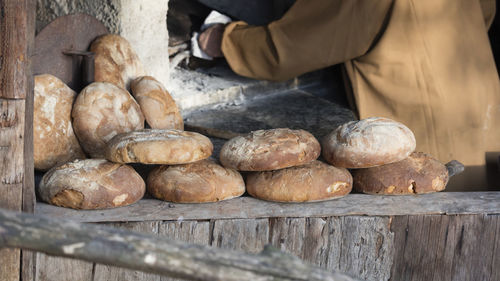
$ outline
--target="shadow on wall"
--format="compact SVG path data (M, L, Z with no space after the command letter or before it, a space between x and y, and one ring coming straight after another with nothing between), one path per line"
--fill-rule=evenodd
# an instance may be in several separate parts
M497 13L488 33L495 60L497 71L500 69L500 18L499 7L500 1L497 0L496 3L497 9Z
M486 166L466 166L465 170L463 173L453 176L447 186L446 191L450 191L454 192L461 191L500 191L500 152L486 152Z

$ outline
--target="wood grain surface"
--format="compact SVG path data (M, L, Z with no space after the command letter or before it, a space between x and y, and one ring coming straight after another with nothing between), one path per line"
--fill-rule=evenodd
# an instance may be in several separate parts
M398 196L379 196L359 194L350 194L342 198L329 201L309 203L279 203L260 200L249 197L242 197L216 203L194 204L178 204L152 199L144 199L132 205L120 208L103 210L76 210L48 205L40 202L36 204L35 213L47 215L56 218L63 218L81 222L131 221L164 220L195 220L228 219L264 218L275 217L324 217L357 215L380 216L415 215L444 214L500 214L500 192L443 192L431 194Z
M247 252L256 253L262 251L269 240L269 225L267 219L235 219L233 220L217 220L214 222L213 231L211 237L211 245L214 246L227 249L242 250Z
M232 249L244 249L257 252L268 243L303 260L327 269L341 271L363 280L500 280L500 215L407 215L387 217L349 216L318 218L273 218L253 220L248 219L200 221L179 221L147 222L151 224L158 223L158 229L149 228L153 233L163 237L205 245L219 246ZM52 280L42 277L49 276L47 272L60 272L61 276L53 280L76 280L95 281L100 280L97 275L89 279L93 269L85 262L56 258L50 263L39 261L46 268L38 269L37 280ZM127 280L159 280L153 275L129 275ZM121 228L139 229L143 222L129 222L115 225ZM67 273L61 272L58 264L71 265ZM162 281L178 280L161 276ZM83 279L68 279L80 275ZM103 265L93 265L97 268Z
M29 87L31 76L26 74L31 74L31 52L34 41L34 18L35 8L33 0L4 0L0 2L0 55L1 59L0 68L0 98L17 99L22 99L27 98L27 94Z
M443 216L429 215L427 216L399 216L394 218L391 225L391 229L394 233L394 245L397 250L392 268L391 280L500 280L500 260L499 256L500 242L500 215L463 215Z
M33 84L31 70L31 55L33 51L34 35L34 25L35 5L33 0L6 0L0 2L0 138L0 207L20 211L33 212L34 207L33 154L32 142ZM33 255L28 252L22 253L17 249L0 249L0 280L19 280L21 275L28 280L33 277L34 273ZM21 269L21 260L24 265Z
M99 264L94 265L92 280L120 281L125 280L143 280L160 281L160 276L150 273L122 268L114 266ZM104 225L137 232L141 233L152 234L156 234L158 231L158 222L138 222L133 224L129 223L108 223Z
M210 221L167 221L160 223L158 231L159 236L165 237L179 241L197 244L200 245L210 245ZM161 276L161 281L180 281L183 279L179 279L163 276Z
M93 280L93 263L74 259L70 259L50 256L42 253L36 253L36 278L29 280L46 281L60 281L75 280L88 281Z

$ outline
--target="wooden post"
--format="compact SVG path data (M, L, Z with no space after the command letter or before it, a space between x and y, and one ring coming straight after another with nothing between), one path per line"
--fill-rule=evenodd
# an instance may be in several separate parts
M0 207L20 211L33 212L34 207L33 138L32 120L33 116L33 79L31 69L31 56L34 45L35 2L31 0L0 0L0 151ZM19 280L21 269L21 252L16 249L2 249L0 253L0 280ZM32 254L26 253L23 259L24 263L31 263Z

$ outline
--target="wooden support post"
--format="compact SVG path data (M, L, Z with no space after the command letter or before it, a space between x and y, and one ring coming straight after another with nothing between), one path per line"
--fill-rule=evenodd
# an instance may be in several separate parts
M33 138L32 134L33 104L33 79L31 69L31 56L34 47L35 13L36 6L34 0L0 0L0 152L0 207L20 211L33 212L34 207ZM0 253L0 280L19 280L21 269L21 252L16 249L2 249ZM24 263L32 264L32 257L31 253L25 253L22 259ZM23 269L23 275L30 273ZM27 266L27 271L31 267Z

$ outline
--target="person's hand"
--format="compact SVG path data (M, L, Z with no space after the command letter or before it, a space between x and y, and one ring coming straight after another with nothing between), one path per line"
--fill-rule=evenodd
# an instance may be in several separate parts
M224 32L225 26L224 24L214 24L205 30L199 35L198 42L200 49L208 55L215 58L219 57L223 57L223 54L221 50L222 37Z

